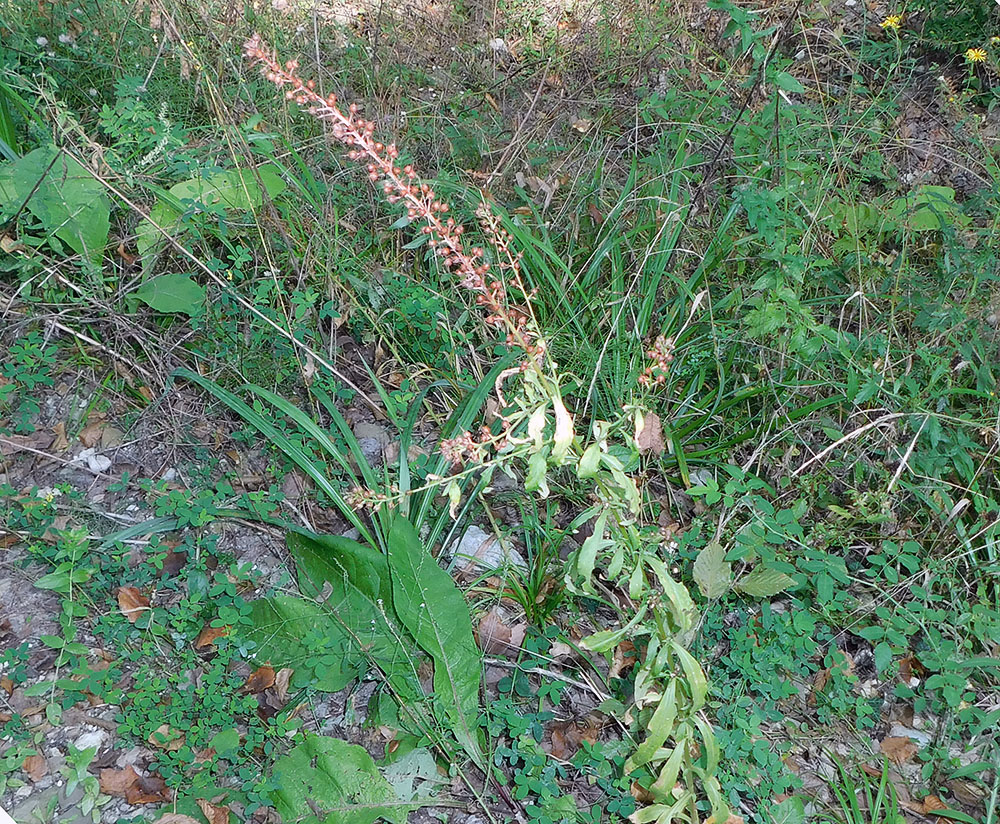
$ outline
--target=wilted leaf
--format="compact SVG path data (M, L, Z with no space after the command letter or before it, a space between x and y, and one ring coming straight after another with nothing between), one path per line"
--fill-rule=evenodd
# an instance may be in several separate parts
M480 618L477 633L477 637L480 648L487 654L495 655L504 653L510 647L511 631L509 627L504 624L495 610L491 610Z
M692 573L702 595L709 600L717 599L726 593L730 588L732 579L731 564L725 561L726 552L718 541L713 541L700 551L694 563Z
M771 597L785 590L795 582L784 573L777 570L761 567L757 567L736 583L735 589L749 596L762 598Z
M194 649L202 649L209 646L214 646L216 640L227 635L229 631L229 626L215 627L209 625L205 625L194 642Z
M149 608L150 602L149 598L143 595L137 587L120 587L117 594L118 602L121 611L128 621L134 624L145 610Z
M652 452L657 455L662 455L666 448L663 439L661 421L656 414L649 412L636 415L636 432L635 437L636 445L640 453Z
M891 761L898 765L902 765L918 753L919 748L910 738L893 736L884 738L880 743L881 752Z
M100 443L104 426L106 425L104 421L94 421L96 422L90 423L81 430L78 435L78 439L83 446L88 448L97 446Z
M197 804L208 821L208 824L229 824L230 810L228 806L222 806L216 805L204 799L198 798Z
M22 765L22 768L32 781L36 783L48 774L48 765L46 760L41 754L33 754L25 758Z
M391 785L383 778L371 757L363 747L337 739L307 733L304 741L275 763L273 769L274 784L278 787L271 797L283 821L308 821L326 824L371 824L381 818L393 824L405 824L408 811L419 805L399 802Z
M243 689L248 693L255 694L262 692L273 685L275 681L275 671L270 665L264 665L255 670L245 681Z
M163 779L158 776L140 776L131 765L121 770L107 768L101 770L98 777L101 791L112 796L125 798L128 803L133 805L162 803L169 800L170 794Z

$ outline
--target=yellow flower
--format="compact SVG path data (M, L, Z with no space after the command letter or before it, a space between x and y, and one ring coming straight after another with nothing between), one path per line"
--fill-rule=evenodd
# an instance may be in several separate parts
M987 53L984 49L976 47L968 49L965 53L966 60L972 63L980 63L986 61L988 57Z
M891 29L897 32L900 28L902 23L902 15L889 15L884 19L880 25L882 29Z
M992 36L989 41L991 45L1000 45L1000 36Z

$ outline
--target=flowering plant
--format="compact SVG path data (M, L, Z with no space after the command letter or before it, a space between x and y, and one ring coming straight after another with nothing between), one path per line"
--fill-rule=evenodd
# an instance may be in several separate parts
M701 824L698 801L707 796L713 822L724 822L729 814L715 774L720 755L711 726L703 712L709 688L703 670L687 650L696 624L697 610L686 588L672 577L661 545L638 526L642 499L636 484L609 446L614 438L638 441L648 420L640 409L626 408L617 421L595 421L589 437L579 435L563 399L560 375L531 308L532 293L522 279L521 260L500 220L484 202L477 211L480 230L490 248L466 245L465 229L429 183L421 180L412 165L401 163L398 147L377 140L373 123L361 117L356 105L342 106L335 95L320 95L313 81L301 78L297 61L282 62L256 35L245 44L244 53L287 98L330 127L330 135L347 148L347 157L363 165L371 182L380 187L389 203L404 206L411 221L420 223L430 249L483 309L485 326L505 332L507 345L522 352L520 364L500 372L494 386L500 425L441 440L440 453L453 465L470 463L487 477L497 468L509 472L523 462L526 489L546 498L549 472L568 473L586 487L593 504L576 521L594 520L594 531L568 561L566 581L575 591L594 592L593 577L598 574L626 588L634 610L618 628L597 633L583 641L591 651L610 654L623 642L645 638L645 654L636 674L634 703L645 736L626 763L626 772L645 771L651 777L646 806L631 817L635 824L678 821ZM674 340L661 336L649 348L650 364L638 381L645 386L663 385L673 359ZM393 505L393 494L358 489L349 501L375 508ZM431 480L446 486L455 513L462 493L456 477ZM507 392L505 382L520 375L516 391Z

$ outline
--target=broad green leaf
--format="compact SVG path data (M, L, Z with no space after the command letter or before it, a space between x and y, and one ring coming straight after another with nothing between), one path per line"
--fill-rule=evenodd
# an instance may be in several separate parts
M290 532L287 537L288 548L297 563L299 590L309 598L323 598L322 609L335 625L333 629L342 636L348 662L360 670L366 661L377 665L399 697L417 699L422 693L416 673L416 655L408 632L402 627L393 607L392 586L386 557L372 548L343 537Z
M772 824L802 824L806 821L804 800L798 796L792 796L779 803L772 806L769 812Z
M318 689L333 692L340 690L361 673L363 659L352 651L339 624L319 604L296 597L279 595L268 599L252 601L250 619L253 626L246 631L247 638L256 643L255 657L259 665L268 662L276 668L287 666L294 669L294 684L310 684Z
M157 311L165 313L181 313L193 316L201 312L205 302L205 289L188 275L177 273L171 273L148 279L132 295Z
M752 597L764 598L773 596L785 590L794 583L793 579L784 573L777 570L765 568L759 566L737 582L735 586L736 590Z
M136 229L137 247L140 256L145 259L158 248L163 238L162 229L173 235L177 233L183 212L192 204L201 209L222 208L237 211L257 210L263 204L263 197L256 178L258 174L269 197L275 197L285 189L286 185L275 166L268 164L258 168L255 175L254 170L230 170L218 172L207 176L197 176L176 184L163 194L151 209L149 218L140 222Z
M405 519L396 516L390 530L388 544L388 560L392 582L393 603L400 619L420 645L433 659L435 700L442 722L447 723L465 751L477 764L482 765L484 758L478 735L479 700L481 673L480 653L474 641L468 607L462 594L451 577L426 550L414 529Z
M775 85L780 89L787 92L800 93L804 93L806 88L792 75L787 72L780 71L775 74L774 79Z
M307 733L305 740L274 764L273 779L277 788L270 796L283 821L301 824L371 824L380 819L396 824L405 824L408 811L420 805L399 801L394 789L379 772L375 762L364 748L338 739Z
M91 260L98 259L107 244L109 229L110 205L103 186L93 174L73 158L50 145L35 150L16 161L0 165L0 208L8 216L24 206L37 218L47 232L70 247L74 252Z
M214 749L217 755L224 756L228 753L238 748L240 743L240 733L235 729L225 729L216 734L209 742L209 746Z
M593 477L599 471L601 452L599 443L593 443L584 452L580 459L577 470L578 477L582 479Z
M710 600L714 600L722 596L729 590L732 578L731 565L725 559L726 552L719 542L713 541L700 551L694 563L692 573L695 581L704 597Z

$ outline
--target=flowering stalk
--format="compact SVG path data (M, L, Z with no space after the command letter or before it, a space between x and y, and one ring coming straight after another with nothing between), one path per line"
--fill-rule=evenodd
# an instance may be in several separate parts
M293 60L281 63L274 52L256 34L244 44L244 56L259 65L265 77L284 91L285 97L303 107L317 119L330 124L333 137L349 148L348 157L366 166L369 179L382 189L389 203L405 205L409 219L423 221L422 233L428 236L428 243L449 270L458 276L461 285L475 293L477 303L489 312L485 323L495 328L506 328L508 345L520 344L527 356L521 368L527 370L545 351L545 345L526 312L510 307L504 281L493 274L482 247L466 247L463 241L464 227L448 214L449 207L427 182L420 182L413 165L398 165L399 151L394 143L384 144L374 138L374 123L359 116L355 103L342 109L335 94L324 96L317 92L313 80L303 80L298 74L299 63ZM520 277L520 256L511 252L508 235L494 215L483 205L478 212L483 230L491 240L498 254L497 269L508 272L516 288L529 299Z

